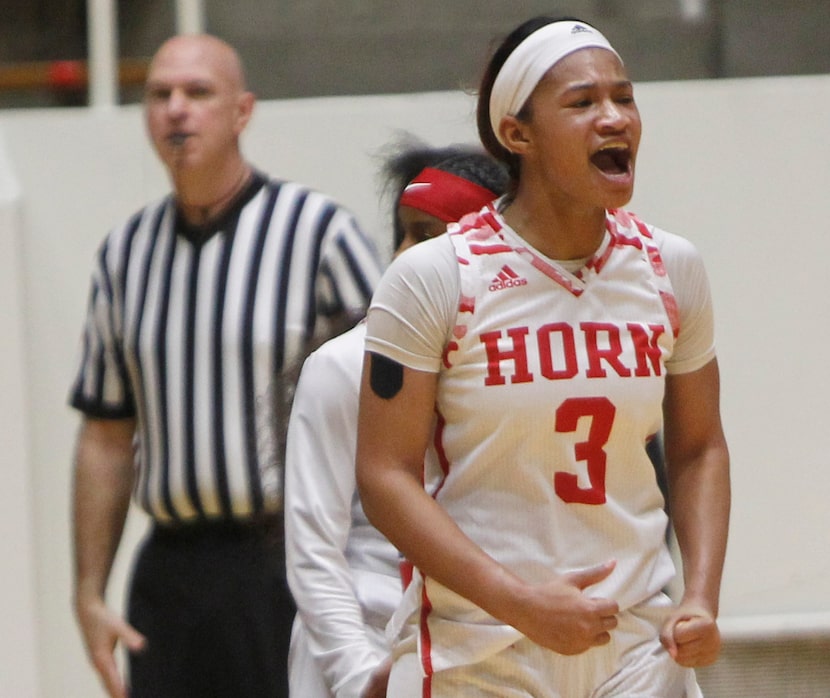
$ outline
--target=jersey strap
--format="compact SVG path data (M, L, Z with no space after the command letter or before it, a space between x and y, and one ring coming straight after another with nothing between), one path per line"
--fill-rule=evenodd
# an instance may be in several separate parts
M620 209L608 211L606 226L617 244L632 244L643 250L653 270L660 297L672 327L673 335L676 340L680 331L679 311L673 289L659 249L654 239L651 228L633 213Z

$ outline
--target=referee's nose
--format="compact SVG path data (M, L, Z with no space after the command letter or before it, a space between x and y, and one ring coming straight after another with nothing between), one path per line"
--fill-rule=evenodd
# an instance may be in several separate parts
M186 92L181 88L174 88L170 94L167 105L167 110L170 117L175 118L179 117L186 113L188 105L188 98Z

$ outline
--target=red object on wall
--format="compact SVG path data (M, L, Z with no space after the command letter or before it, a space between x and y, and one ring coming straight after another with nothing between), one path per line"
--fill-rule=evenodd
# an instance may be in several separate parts
M56 89L67 90L79 90L86 87L87 79L87 72L83 61L73 60L60 60L49 63L48 80L50 86Z

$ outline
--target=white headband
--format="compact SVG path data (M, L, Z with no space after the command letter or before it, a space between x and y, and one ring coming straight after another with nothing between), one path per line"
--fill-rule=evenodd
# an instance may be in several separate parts
M493 84L490 97L490 121L495 135L504 146L499 131L502 118L507 115L517 115L548 70L566 56L582 48L604 48L619 56L604 36L597 30L581 22L569 21L558 21L543 26L531 34L513 50L502 66Z

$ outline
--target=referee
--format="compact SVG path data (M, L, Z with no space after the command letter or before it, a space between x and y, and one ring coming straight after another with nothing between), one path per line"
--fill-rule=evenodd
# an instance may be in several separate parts
M238 142L255 106L237 53L215 36L172 37L159 48L149 68L144 105L147 131L172 183L173 193L143 209L107 235L95 260L80 363L69 401L83 416L77 440L74 477L75 608L89 657L110 697L135 698L274 697L287 695L286 660L294 606L285 583L282 523L283 433L296 370L314 343L340 332L362 315L381 272L375 252L351 214L326 196L291 182L271 180L247 164ZM135 560L126 620L105 605L105 591L132 498L154 522ZM113 654L119 641L129 650L129 681L121 677Z

